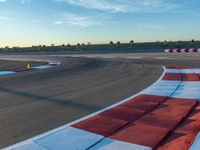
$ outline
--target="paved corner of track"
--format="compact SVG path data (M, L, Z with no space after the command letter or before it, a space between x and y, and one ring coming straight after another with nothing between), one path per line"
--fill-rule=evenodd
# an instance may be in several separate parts
M200 130L200 117L199 113L200 109L199 101L200 75L200 69L196 69L172 66L168 67L164 68L164 72L160 79L148 88L137 94L120 102L81 119L56 129L50 131L7 148L8 149L35 149L39 150L50 149L57 149L76 150L74 149L108 150L112 149L119 150L123 149L132 150L149 150L153 149L164 150L170 150L168 149L178 150L183 149L198 150L200 141L198 133Z
M46 64L34 67L20 69L11 71L0 71L0 76L9 75L11 75L22 72L36 70L41 70L48 69L61 64L61 62L50 62L46 63Z

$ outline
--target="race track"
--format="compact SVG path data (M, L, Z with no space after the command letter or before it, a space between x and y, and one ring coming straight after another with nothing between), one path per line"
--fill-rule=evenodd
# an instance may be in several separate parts
M34 59L46 61L60 61L62 64L53 68L46 70L33 71L20 73L20 74L4 76L0 76L0 148L6 147L49 130L60 126L92 113L105 107L115 103L132 95L151 85L153 83L160 77L163 71L162 65L172 65L196 67L200 68L199 56L172 55L160 54L157 56L145 54L146 55L141 54L140 59L126 59L126 55L118 57L106 59L102 58L70 58L67 56L3 56L8 58L23 59Z

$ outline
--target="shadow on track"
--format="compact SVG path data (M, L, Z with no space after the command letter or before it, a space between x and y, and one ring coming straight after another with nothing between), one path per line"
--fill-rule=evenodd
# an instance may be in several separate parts
M37 95L29 93L18 91L12 89L1 87L0 88L0 92L3 92L8 93L14 95L30 98L32 99L28 101L35 101L33 100L38 101L45 102L58 105L63 106L69 106L73 107L77 109L83 109L95 111L101 109L101 108L96 106L92 106L86 105L82 103L73 102L72 100L61 99L57 99L45 96Z

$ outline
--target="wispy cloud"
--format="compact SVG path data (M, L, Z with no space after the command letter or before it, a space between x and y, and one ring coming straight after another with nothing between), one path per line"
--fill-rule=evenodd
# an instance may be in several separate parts
M61 13L57 13L57 17L55 17L60 19L51 24L54 25L59 25L66 24L75 26L84 27L98 26L103 24L106 20L107 16L85 16L72 13L66 12L59 12Z
M145 24L138 24L137 26L137 30L143 31L150 30L148 29L153 30L164 30L168 29L164 26L159 24L147 23L143 23Z
M30 0L20 0L22 4L30 3L32 1Z
M41 22L39 20L33 19L30 21L36 24L40 24Z
M14 19L4 16L0 16L0 21L10 21Z
M32 1L30 0L19 0L17 1L23 4L30 3ZM0 0L0 3L3 2L1 3L5 2L9 2L14 0Z
M9 0L0 0L0 4L2 2L7 2Z
M147 12L145 13L154 12L161 12L172 11L177 11L177 10L180 6L179 4L170 2L165 0L55 0L53 1L62 2L66 2L69 4L78 6L90 9L103 11L116 12Z
M56 21L51 24L52 26L61 25L63 24L63 21Z

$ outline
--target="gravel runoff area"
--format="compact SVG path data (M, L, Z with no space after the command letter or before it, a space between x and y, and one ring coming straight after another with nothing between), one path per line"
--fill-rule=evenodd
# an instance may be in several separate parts
M45 62L37 61L16 61L10 60L12 61L8 60L0 60L0 71L13 71L15 70L27 68L28 63L30 66L31 67L33 67L45 64Z

